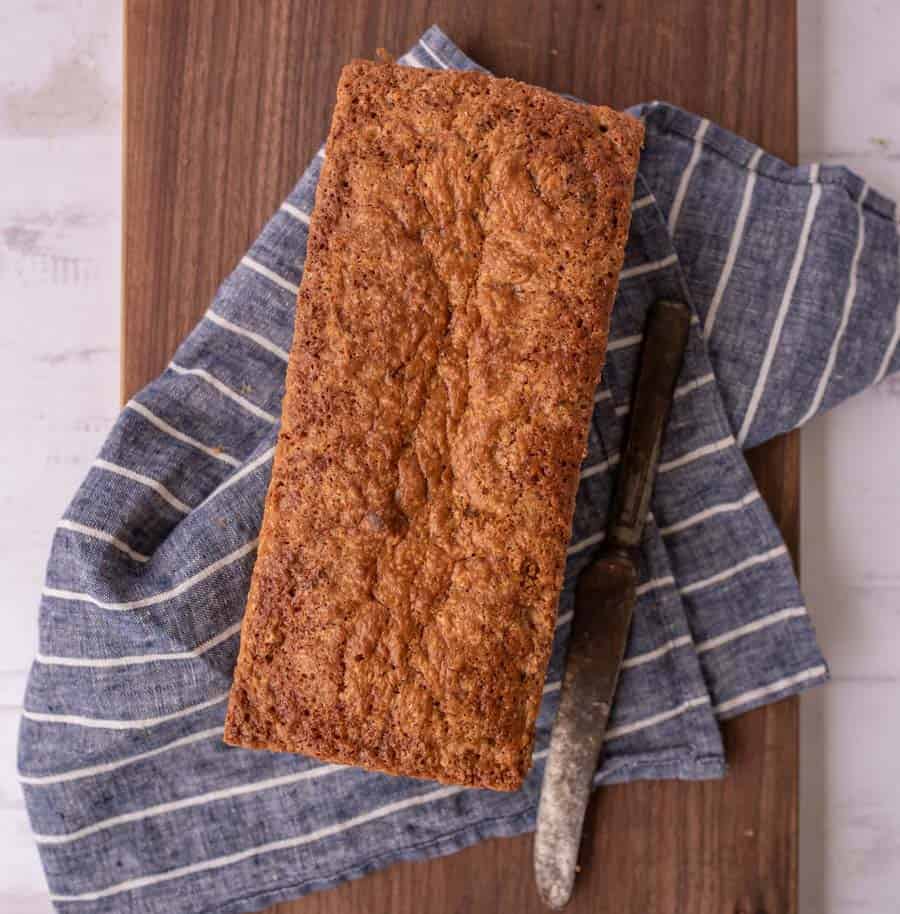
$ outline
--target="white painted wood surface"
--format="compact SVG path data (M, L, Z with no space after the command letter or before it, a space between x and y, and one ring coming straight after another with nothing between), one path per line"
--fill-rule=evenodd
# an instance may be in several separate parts
M4 0L0 5L0 235L0 426L4 429L0 458L0 604L6 632L0 642L0 895L0 911L11 914L42 914L51 908L16 777L15 746L19 712L28 666L36 645L37 603L53 529L116 415L119 396L119 340L122 30L119 0L89 2Z
M0 538L2 578L0 605L8 629L0 645L0 911L10 914L43 914L51 909L15 775L15 736L26 673L36 642L36 606L53 527L116 415L119 392L119 351L122 17L119 0L6 0L0 7L0 280L4 319L0 327L0 422L5 430L0 456ZM802 578L835 679L830 686L803 698L801 718L801 914L896 911L900 884L900 541L893 531L900 514L900 381L894 380L814 423L803 436ZM800 0L801 159L845 162L885 193L900 198L900 74L895 47L900 31L900 5L890 0Z
M900 911L900 534L900 378L896 377L810 424L802 437L801 579L834 680L801 700L800 867L800 914L883 913ZM882 192L900 201L900 4L894 0L800 0L800 158L847 164Z

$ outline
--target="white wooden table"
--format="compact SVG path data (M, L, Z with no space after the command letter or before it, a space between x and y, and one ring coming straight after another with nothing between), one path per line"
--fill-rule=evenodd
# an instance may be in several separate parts
M119 398L119 332L121 181L122 12L118 1L6 0L0 7L0 288L4 319L0 325L0 556L0 608L6 629L0 645L0 904L3 914L38 914L51 910L15 774L15 748L19 709L36 637L37 601L53 528L115 417ZM899 379L858 398L810 426L803 436L802 578L835 682L801 701L800 914L896 911L900 874L900 548L893 529L900 512L900 383ZM800 158L847 163L886 194L900 198L900 68L895 61L900 5L889 0L800 0Z
M834 679L828 686L801 698L800 852L800 914L859 912L878 914L900 910L900 535L900 376L894 378L812 423L803 433L801 487L801 578ZM816 159L847 164L879 190L900 201L900 63L896 54L900 28L900 3L888 0L800 0L800 156L803 161Z

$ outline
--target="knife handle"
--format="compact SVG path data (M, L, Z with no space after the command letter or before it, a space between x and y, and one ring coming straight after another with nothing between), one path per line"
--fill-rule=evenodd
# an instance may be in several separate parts
M682 366L691 320L691 309L684 303L660 299L652 306L645 328L639 376L631 410L627 441L623 455L607 530L606 549L632 551L639 545L649 506L664 430L670 409L676 382Z

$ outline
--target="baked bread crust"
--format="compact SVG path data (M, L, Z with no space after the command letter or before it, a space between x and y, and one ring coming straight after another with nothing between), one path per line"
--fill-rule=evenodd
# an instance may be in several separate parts
M540 89L475 73L436 72L357 60L343 69L311 226L288 370L281 425L225 727L225 740L236 746L303 753L331 761L476 787L516 790L530 767L534 728L552 641L581 461L630 219L630 204L643 130L640 122L610 109L580 105Z

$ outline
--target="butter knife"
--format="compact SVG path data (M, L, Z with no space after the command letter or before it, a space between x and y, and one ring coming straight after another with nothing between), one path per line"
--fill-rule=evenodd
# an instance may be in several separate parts
M560 909L571 899L583 824L629 633L638 580L638 549L649 506L664 431L688 339L691 314L686 304L663 300L652 307L645 328L639 376L604 544L578 577L570 639L557 716L553 728L540 799L534 848L535 879L541 899L549 908Z

